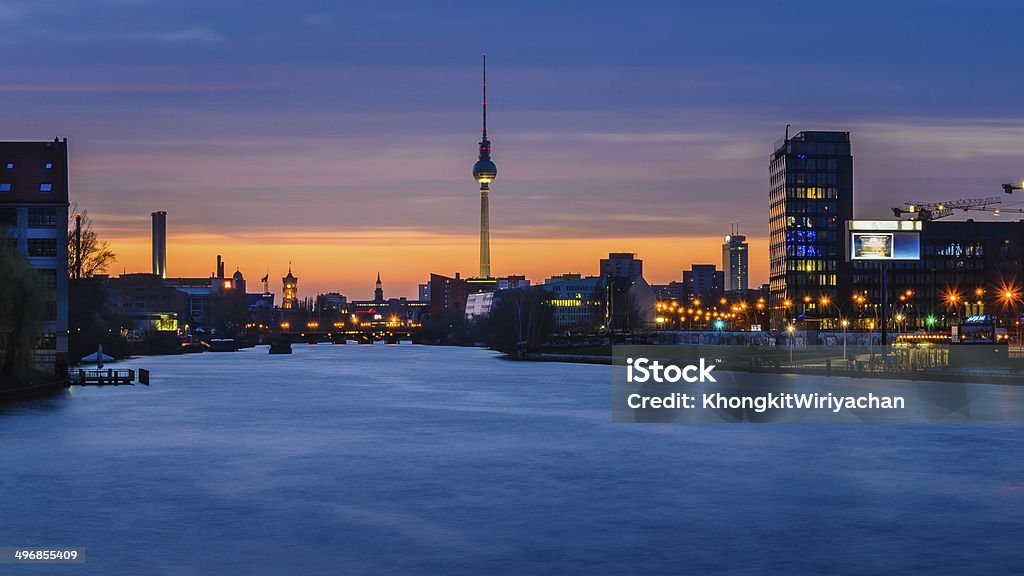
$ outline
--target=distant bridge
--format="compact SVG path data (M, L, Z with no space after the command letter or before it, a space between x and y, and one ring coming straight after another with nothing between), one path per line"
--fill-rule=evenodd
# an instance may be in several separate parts
M298 332L284 332L274 336L270 336L269 339L285 339L292 343L302 343L315 344L320 343L345 344L349 342L355 342L359 344L371 344L375 342L384 342L390 344L397 344L401 341L410 341L414 343L422 342L422 332L421 328L402 327L404 328L386 328L363 330L310 330Z

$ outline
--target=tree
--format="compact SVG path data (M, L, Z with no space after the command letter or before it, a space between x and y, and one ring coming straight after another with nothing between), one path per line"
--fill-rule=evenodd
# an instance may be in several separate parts
M550 304L550 295L543 287L536 286L505 291L495 305L488 319L489 339L491 346L500 351L508 353L517 353L537 351L547 340L551 333L554 323L553 313Z
M116 261L116 254L110 249L107 241L99 239L92 227L92 222L86 210L79 211L77 203L73 203L68 213L68 268L69 274L72 278L76 278L76 240L76 225L75 216L81 216L81 261L80 278L90 278L96 274L103 273Z
M23 255L8 244L0 245L0 289L0 387L9 386L30 376L33 372L32 363L44 311L43 292L38 289L40 281L37 273L31 268ZM6 232L0 230L0 238L7 238Z
M102 344L104 353L115 358L121 358L129 353L127 341L120 330L126 324L126 319L109 310L107 306L108 295L103 281L96 278L70 280L69 287L69 359L75 360L97 351L98 345Z

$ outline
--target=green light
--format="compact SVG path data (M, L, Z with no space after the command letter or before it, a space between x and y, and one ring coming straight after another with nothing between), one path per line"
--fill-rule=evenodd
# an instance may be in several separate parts
M933 315L928 315L925 319L926 324L929 326L933 326L937 323L937 318Z
M714 323L715 328L719 330L721 330L724 326L724 321L720 320L716 320Z

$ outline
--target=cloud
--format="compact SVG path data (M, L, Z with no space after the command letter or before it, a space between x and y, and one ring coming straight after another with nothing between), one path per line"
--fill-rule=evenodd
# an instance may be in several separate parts
M934 159L965 160L974 158L1013 157L1024 156L1024 123L1019 118L1011 119L930 119L860 124L857 130L873 141L898 148L903 154Z

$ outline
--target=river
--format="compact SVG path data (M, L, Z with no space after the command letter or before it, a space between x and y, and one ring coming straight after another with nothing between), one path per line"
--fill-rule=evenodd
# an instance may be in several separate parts
M1024 566L1020 543L1024 528L1024 428L1018 425L612 424L610 412L610 366L509 362L481 349L410 346L300 346L289 356L270 356L264 347L237 352L132 359L117 366L150 368L153 386L77 388L51 399L0 407L0 546L81 546L87 550L84 565L0 566L3 574L228 574L251 575L406 574L907 574L1007 574Z

